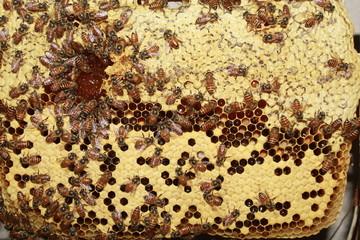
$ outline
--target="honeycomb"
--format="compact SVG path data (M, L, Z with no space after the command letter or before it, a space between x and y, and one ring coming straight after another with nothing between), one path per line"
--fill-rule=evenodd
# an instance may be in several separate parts
M217 235L232 239L282 238L296 238L315 234L335 221L340 212L346 183L351 143L358 135L360 120L354 116L359 97L359 56L353 48L353 30L342 1L328 0L260 1L220 0L187 1L171 3L166 0L108 1L67 0L43 1L3 0L0 19L1 31L0 152L1 186L0 220L10 232L10 239L146 239L195 236L201 234Z

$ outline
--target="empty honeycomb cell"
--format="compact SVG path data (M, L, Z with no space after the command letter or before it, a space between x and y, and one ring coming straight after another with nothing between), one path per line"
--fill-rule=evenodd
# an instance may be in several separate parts
M274 174L277 176L281 176L283 172L284 171L280 168L276 168L274 171Z
M254 213L258 212L258 207L256 206L251 206L250 209L251 212ZM249 220L251 220L250 218Z

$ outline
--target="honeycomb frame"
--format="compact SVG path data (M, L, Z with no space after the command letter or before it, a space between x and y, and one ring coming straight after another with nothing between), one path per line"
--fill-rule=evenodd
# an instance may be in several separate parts
M0 16L2 61L0 77L6 80L1 87L0 118L1 182L0 220L10 232L12 239L30 239L35 236L44 239L148 239L166 237L192 237L203 233L231 238L294 238L315 234L335 221L341 209L350 157L351 141L358 136L360 121L355 115L359 94L359 56L353 48L353 29L341 1L249 1L221 0L216 7L212 1L183 1L181 8L169 9L166 1L57 1L53 3L11 0L3 2L4 15Z

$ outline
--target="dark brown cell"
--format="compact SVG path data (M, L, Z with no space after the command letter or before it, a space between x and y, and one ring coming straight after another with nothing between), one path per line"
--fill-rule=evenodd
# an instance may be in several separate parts
M286 216L288 212L286 209L282 209L281 211L280 209L280 215L282 216Z
M262 115L260 118L261 121L263 122L267 122L268 121L268 117L266 115Z
M302 163L301 159L296 159L294 162L295 166L299 166L303 164Z
M165 171L161 173L161 177L164 179L170 178L169 177L169 173L166 171Z
M178 205L174 205L173 208L174 213L175 212L179 212L181 209L182 208Z
M169 178L165 180L165 184L168 186L170 186L174 183L173 182L171 178Z
M267 209L264 205L260 205L258 208L259 211L261 212L265 212Z
M238 174L242 174L244 172L244 168L240 166L236 168L236 171Z
M206 134L208 137L212 137L214 134L213 130L209 130L205 132L207 133Z
M309 192L305 192L302 194L302 198L306 200L307 199L308 199L310 195Z
M312 204L311 207L312 212L313 211L317 211L319 208L318 204Z
M316 182L319 183L323 182L324 178L323 180L323 176L320 175L316 177Z
M189 193L193 190L192 189L190 186L185 186L184 188L184 192Z
M248 160L248 164L252 166L255 165L256 161L254 158L249 158Z
M106 206L109 206L112 202L112 200L108 198L105 198L104 201L103 201Z
M311 198L315 198L317 196L317 192L314 190L313 189L310 193L310 196Z
M279 155L275 155L274 157L273 155L273 161L277 163L280 162L281 158Z
M291 203L287 201L286 200L283 204L283 206L285 209L289 209L291 207Z
M285 175L289 175L291 172L291 168L287 166L288 167L284 167L283 172Z
M195 139L192 138L188 140L188 144L191 146L194 146L196 143Z
M277 168L274 170L274 174L277 176L281 176L282 174L282 169L281 168Z
M246 201L244 202L247 207L251 207L253 205L253 201L250 199L246 199L248 200L244 200Z
M185 217L189 219L193 217L193 213L189 211L188 211L186 212L185 213Z
M235 139L232 143L232 146L236 147L236 148L240 146L240 141L236 140Z
M242 228L244 224L243 223L242 221L237 221L235 225L237 229L238 228Z
M261 108L265 108L267 104L265 100L262 99L258 101L258 107Z
M244 226L248 228L251 226L251 221L249 220L245 220L244 222Z
M240 143L241 143L242 146L247 146L249 144L249 140L245 139L242 139Z
M15 174L14 177L15 182L16 181L20 181L22 177L21 176L20 174Z
M319 189L321 190L318 190L317 194L319 197L323 197L325 195L325 191L323 189Z
M239 166L239 162L236 160L232 160L231 162L231 166L235 168L238 166Z
M138 157L140 158L137 158L137 162L140 166L141 165L145 164L146 160L142 157Z
M251 206L250 209L251 213L255 213L258 212L258 207L256 206ZM251 220L250 218L249 220Z
M230 167L230 169L229 167L227 171L229 175L234 175L236 173L236 169L234 167Z

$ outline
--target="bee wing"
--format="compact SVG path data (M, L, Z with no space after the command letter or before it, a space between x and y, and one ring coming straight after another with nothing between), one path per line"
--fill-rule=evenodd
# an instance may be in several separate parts
M147 144L144 144L136 150L139 152L141 152L145 150L148 146Z
M86 185L81 183L80 186L85 189L89 191L91 191L92 187L91 189L90 185Z
M92 147L97 149L101 149L102 147L101 143L100 142L97 138L96 138L92 140L91 143Z
M103 116L99 116L98 119L99 123L101 128L106 128L109 124L108 120Z

